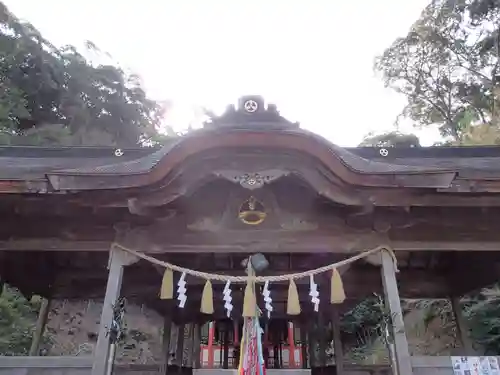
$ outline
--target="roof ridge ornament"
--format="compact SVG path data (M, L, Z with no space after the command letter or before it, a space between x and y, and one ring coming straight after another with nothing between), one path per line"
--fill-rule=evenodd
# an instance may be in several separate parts
M299 124L290 121L283 117L278 110L276 105L271 103L267 104L262 96L252 95L247 95L238 99L238 105L229 105L221 116L213 117L205 124L204 128L219 128L223 127L246 128L265 128L280 129L299 128Z

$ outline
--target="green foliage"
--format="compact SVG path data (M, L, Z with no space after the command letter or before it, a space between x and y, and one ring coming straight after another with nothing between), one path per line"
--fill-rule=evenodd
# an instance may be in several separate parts
M472 123L489 123L497 117L495 88L497 84L499 53L498 28L492 27L492 21L498 25L500 5L496 1L482 0L433 0L424 10L407 35L394 41L392 45L380 56L376 59L375 67L381 73L386 84L407 97L408 103L401 114L413 120L419 125L438 124L443 135L459 141L466 126Z
M413 121L418 127L437 123L445 139L442 145L475 145L500 144L500 17L500 2L488 0L433 0L423 11L406 36L396 39L375 62L375 68L381 73L386 85L405 95L408 102L401 114ZM478 344L482 345L487 352L497 354L500 350L500 287L496 285L469 296L465 305L465 314L471 325L471 334ZM443 330L454 329L453 318L450 304L442 301L421 301L417 307L427 312L424 318L426 325L439 319ZM378 146L403 145L395 142L402 139L393 132L376 136L370 135L361 143Z
M37 318L37 314L40 307L40 300L35 298L31 301L26 300L18 290L5 286L0 299L0 355L5 355L9 356L16 355L27 355L31 344L34 327Z
M483 289L478 293L472 294L465 304L464 309L471 331L471 336L484 350L487 354L496 355L500 352L500 287L498 284L491 287Z
M386 316L386 309L380 296L373 296L375 297L365 299L348 312L344 314L341 320L341 330L343 333L343 343L347 353L347 357L354 363L361 363L374 354L374 347L378 352L379 346L375 344L383 338L384 323Z
M419 139L416 135L412 134L405 134L395 131L379 134L376 135L372 133L365 136L363 140L359 145L361 147L420 147L420 143Z
M123 147L137 145L140 140L148 139L155 135L163 114L163 108L156 102L148 98L142 87L138 76L126 73L119 67L107 64L94 64L89 61L72 46L56 48L48 41L30 24L19 20L0 2L0 144L55 145L114 145ZM97 49L95 45L88 41L87 47L93 58L103 62L109 60L108 56Z

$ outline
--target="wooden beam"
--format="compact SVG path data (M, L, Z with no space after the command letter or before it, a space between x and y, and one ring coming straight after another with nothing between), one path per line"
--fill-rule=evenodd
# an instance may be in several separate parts
M381 269L385 298L385 302L389 308L396 353L396 361L398 368L397 373L401 375L412 375L413 373L408 343L405 330L403 318L396 277L394 260L388 252L385 251L381 253L382 266Z
M435 193L428 192L423 194L421 190L414 192L407 189L391 189L389 192L387 189L381 190L373 190L362 191L362 195L377 207L500 207L500 196L496 195L488 194L481 196L475 196L471 194L463 194L459 195L449 191L445 192Z
M257 243L252 245L224 244L212 245L208 243L203 245L185 244L167 244L163 246L155 246L143 248L145 253L152 254L177 253L219 253L238 252L249 253L258 251L269 253L353 253L369 250L378 244L385 244L389 246L395 251L412 251L416 252L427 251L487 251L496 252L500 251L500 241L390 241L374 243L370 246L354 242L336 242L334 237L327 236L319 238L296 242L282 243L278 242L274 245L262 244ZM107 252L113 241L77 241L53 239L20 239L18 240L0 241L0 251L43 251L48 252L53 251L76 252Z
M397 278L401 288L401 294L406 298L447 298L452 292L448 279L451 275L441 270L432 271L420 270L408 270L404 269L398 273ZM352 268L342 275L347 296L351 299L364 298L376 292L382 292L382 285L380 273L378 267L372 266L361 266ZM79 271L68 269L62 274L58 275L57 282L53 285L54 293L60 297L66 294L69 299L71 291L75 292L79 290L85 293L102 293L102 288L105 283L104 274L96 278L88 278L89 270ZM129 297L138 293L143 296L151 295L156 298L161 282L161 275L146 272L150 269L146 267L140 273L136 267L128 272L123 283L123 295ZM273 283L273 302L286 300L288 284L284 283ZM190 287L191 293L201 293L204 284L202 279L189 277L187 282ZM307 279L298 279L296 283L301 294L309 293ZM221 298L223 284L214 281L213 285L215 299ZM239 271L221 270L217 273L227 275L242 275ZM233 300L236 301L242 297L242 293L233 286ZM330 286L318 279L319 288L326 288Z

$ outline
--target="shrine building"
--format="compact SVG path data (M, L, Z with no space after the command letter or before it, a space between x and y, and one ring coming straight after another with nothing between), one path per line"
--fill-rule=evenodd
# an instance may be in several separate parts
M199 129L169 140L162 146L131 149L73 147L69 148L0 147L0 280L18 289L27 297L38 295L50 300L104 299L99 334L91 357L42 357L35 351L28 357L0 357L0 375L109 375L113 369L113 355L121 335L121 310L128 303L143 304L163 316L164 358L146 374L180 373L201 375L236 374L311 374L366 375L372 374L429 375L454 374L450 357L411 356L399 299L450 299L455 307L465 294L497 282L500 268L500 147L342 148L282 117L275 106L256 96L247 96ZM355 366L345 362L338 317L373 295L382 295L387 311L387 348L391 362L382 366ZM463 357L476 354L457 308L458 333ZM185 334L171 335L172 327L183 333L189 325L192 344L189 354L183 349ZM47 312L41 312L36 334L41 336ZM126 371L117 367L115 374L140 375L131 367Z

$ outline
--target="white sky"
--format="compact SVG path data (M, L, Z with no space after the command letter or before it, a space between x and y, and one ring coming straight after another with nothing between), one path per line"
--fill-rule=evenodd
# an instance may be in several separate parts
M17 16L32 23L48 39L57 45L72 44L78 47L86 40L90 40L120 63L142 77L148 94L156 100L174 100L174 110L168 118L180 129L190 122L193 107L204 105L218 110L245 94L262 94L267 101L276 103L284 116L301 122L302 127L313 131L340 145L355 147L369 131L393 130L393 122L405 104L405 99L384 86L372 69L374 57L382 52L398 36L404 35L430 0L246 0L88 0L84 1L44 0L3 0L4 4ZM437 139L436 131L416 131L424 145ZM407 122L400 130L411 131L411 127Z

